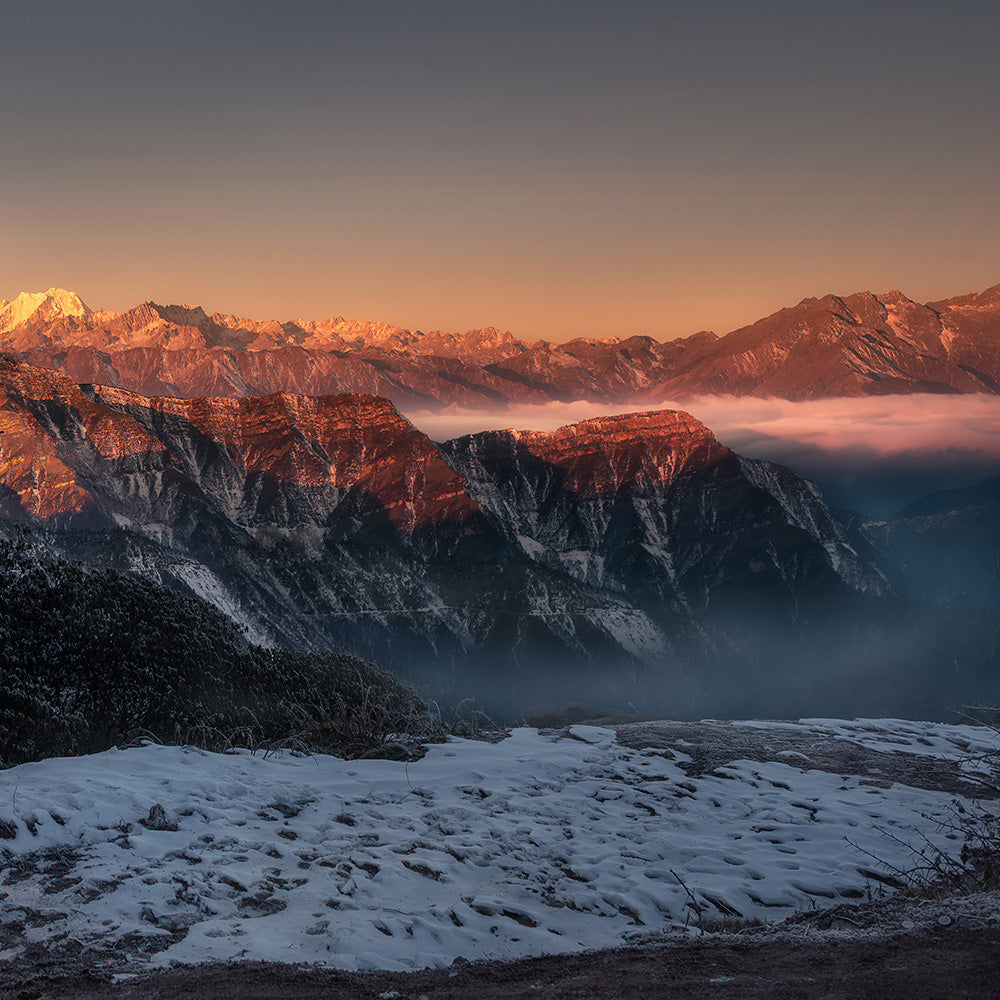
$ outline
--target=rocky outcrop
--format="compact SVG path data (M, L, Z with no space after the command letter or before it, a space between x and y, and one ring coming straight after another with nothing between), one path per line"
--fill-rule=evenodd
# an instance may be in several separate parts
M161 468L167 453L163 445L129 416L94 403L65 375L24 365L7 356L0 356L0 501L7 516L45 522L85 524L107 522L111 514L99 501L99 484Z
M463 478L445 463L431 441L401 417L386 399L372 396L346 395L314 397L278 394L263 397L182 399L165 397L149 399L120 389L90 386L84 390L94 404L134 418L168 450L173 474L199 487L218 510L235 523L249 529L264 525L293 529L308 526L330 531L332 525L357 522L366 531L380 522L407 536L431 527L439 534L475 519L479 507L465 494Z
M588 583L618 590L643 606L700 614L766 594L765 603L772 608L797 601L807 590L844 584L858 591L881 593L887 588L880 574L858 557L816 489L785 468L741 458L719 443L707 428L686 412L662 411L593 419L549 433L504 431L479 433L448 442L441 446L449 462L467 478L469 490L501 534L535 560Z

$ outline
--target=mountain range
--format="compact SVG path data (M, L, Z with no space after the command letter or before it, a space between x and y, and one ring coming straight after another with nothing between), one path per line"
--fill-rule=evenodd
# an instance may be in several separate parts
M936 612L912 615L885 573L877 526L850 529L825 504L818 490L786 468L739 456L685 411L661 410L588 420L550 432L488 431L436 444L401 417L387 398L359 394L181 398L147 397L118 387L83 383L8 355L0 357L0 532L28 531L38 552L136 573L210 601L242 624L253 641L307 650L330 648L355 652L425 684L442 697L473 694L509 713L532 701L565 699L567 690L603 705L654 705L666 712L736 711L749 697L757 713L815 706L819 691L836 692L841 681L830 660L848 661L878 705L929 695L941 673L934 642L947 634ZM871 658L902 630L911 649L912 628L929 629L927 663ZM971 684L983 675L984 623L944 625L976 633L959 655Z
M77 294L56 288L0 301L0 348L35 366L63 371L76 382L105 384L151 396L252 396L283 392L318 396L348 392L383 396L405 409L448 407L497 408L510 404L584 400L612 403L657 403L704 394L775 396L794 400L899 393L1000 393L1000 284L981 292L921 305L898 291L809 298L721 337L705 331L664 343L647 336L527 343L492 327L459 334L409 331L395 325L334 318L325 320L259 321L189 306L143 303L122 313L90 309Z
M809 299L721 338L707 332L664 344L647 337L526 344L494 328L453 335L346 320L267 322L148 302L121 314L91 309L77 294L54 288L0 304L0 534L29 533L36 553L139 574L216 605L265 646L351 651L429 686L440 697L476 696L509 715L531 701L564 702L568 691L604 706L653 706L662 714L911 713L958 690L971 701L994 681L1000 566L996 482L928 498L887 521L831 510L815 486L783 467L737 454L687 411L654 408L663 400L708 393L806 398L916 392L997 394L1000 380L1000 288L921 306L897 292ZM554 400L649 403L648 411L587 420L551 431L487 431L434 443L396 409L489 408Z

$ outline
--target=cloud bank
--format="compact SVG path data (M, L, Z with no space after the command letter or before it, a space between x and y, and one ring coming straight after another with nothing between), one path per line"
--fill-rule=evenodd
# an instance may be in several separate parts
M779 462L818 482L831 502L887 516L899 507L937 489L967 485L1000 471L1000 397L989 395L916 395L828 399L797 402L773 398L713 396L670 401L655 407L645 404L611 406L592 402L552 403L492 411L455 409L437 413L411 411L404 415L436 441L489 429L549 430L596 416L653 409L683 409L710 427L720 441L745 456Z
M800 402L771 398L707 396L650 407L649 403L614 406L586 401L517 406L497 411L455 409L437 413L407 412L406 417L436 441L489 429L549 430L600 415L658 409L681 409L690 412L709 426L720 440L738 449L782 450L780 442L833 452L848 450L873 457L912 452L922 454L967 452L1000 458L1000 398L992 395L916 395L829 399Z

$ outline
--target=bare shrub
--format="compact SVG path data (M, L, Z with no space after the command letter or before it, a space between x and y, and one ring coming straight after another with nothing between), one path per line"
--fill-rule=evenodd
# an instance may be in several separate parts
M935 821L948 838L963 841L958 857L943 852L924 834L917 835L916 841L906 840L889 830L880 830L886 837L910 850L912 861L906 865L896 865L848 840L853 846L875 860L888 874L884 879L916 895L933 896L956 894L964 895L984 891L1000 891L1000 741L995 748L980 754L969 754L962 759L965 764L974 765L985 794L968 804L955 799L945 819ZM986 727L1000 738L1000 707L966 706L960 716L965 722Z
M282 706L292 727L295 739L315 750L331 752L347 757L361 757L389 749L391 756L402 757L414 756L416 743L443 739L446 734L445 727L430 707L415 699L402 701L387 700L382 691L370 685L362 685L358 696L350 701L337 691L321 703L284 702Z

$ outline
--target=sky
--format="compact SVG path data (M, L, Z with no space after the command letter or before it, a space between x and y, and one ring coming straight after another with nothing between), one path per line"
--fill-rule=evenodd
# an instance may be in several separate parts
M0 298L58 285L78 292L91 306L123 310L141 301L184 302L256 318L349 316L426 330L497 326L529 341L645 334L664 340L710 328L721 334L808 296L898 287L920 302L983 289L1000 281L999 128L1000 4L976 2L656 2L345 2L39 2L7 5L0 40Z

